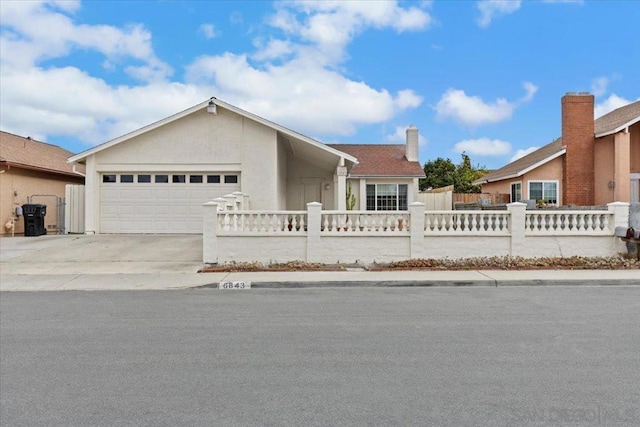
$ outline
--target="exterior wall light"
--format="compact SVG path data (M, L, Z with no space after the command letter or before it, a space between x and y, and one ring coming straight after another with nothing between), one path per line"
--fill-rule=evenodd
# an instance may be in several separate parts
M207 108L207 112L210 114L217 114L217 107L213 100L214 99L211 99L208 104Z

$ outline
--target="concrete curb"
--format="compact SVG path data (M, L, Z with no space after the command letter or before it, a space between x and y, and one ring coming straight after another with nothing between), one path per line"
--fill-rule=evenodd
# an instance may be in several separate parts
M344 282L322 281L286 281L252 282L250 287L258 289L290 289L313 288L332 288L385 287L496 287L523 287L528 286L532 287L575 286L596 286L600 287L621 286L640 286L640 280L616 279L612 280L591 280L587 281L575 280L523 280L501 281L490 280L482 281L460 281L452 280L430 281L354 281ZM218 289L218 282L204 285L188 288L190 289Z

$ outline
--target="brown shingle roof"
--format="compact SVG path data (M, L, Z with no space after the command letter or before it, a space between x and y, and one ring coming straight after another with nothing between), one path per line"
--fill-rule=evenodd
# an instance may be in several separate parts
M409 162L406 158L405 154L406 146L402 144L327 144L331 147L357 158L358 162L351 170L351 176L402 176L421 177L425 176L424 172L419 162Z
M620 127L636 119L640 118L640 100L619 108L611 112L606 114L595 120L595 135L607 134L614 131Z
M481 183L497 181L518 175L529 168L546 159L551 158L563 150L562 141L562 137L549 144L544 146L537 150L486 175L475 183ZM594 124L596 135L607 134L636 119L640 118L640 101L635 102L619 108L595 120Z
M562 144L562 138L559 138L554 141L506 165L501 168L489 173L475 182L477 183L481 183L497 181L511 177L517 176L523 171L547 159L549 159L561 152L564 148Z
M73 166L67 163L66 159L74 154L57 146L41 142L9 133L0 131L0 162L15 167L39 170L60 174L78 177L79 175L73 172ZM78 172L84 173L84 166L77 166Z

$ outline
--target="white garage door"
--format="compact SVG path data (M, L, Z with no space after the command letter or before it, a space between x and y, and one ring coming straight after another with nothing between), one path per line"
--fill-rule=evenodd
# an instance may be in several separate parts
M192 173L106 173L101 175L100 192L100 233L188 233L197 234L202 233L203 202L240 190L239 177L237 173Z

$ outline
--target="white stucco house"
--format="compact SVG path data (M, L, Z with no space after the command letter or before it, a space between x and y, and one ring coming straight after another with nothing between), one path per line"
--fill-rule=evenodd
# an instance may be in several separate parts
M202 203L233 192L242 192L248 200L247 206L252 210L303 210L308 202L321 202L324 209L346 210L346 194L349 186L356 200L354 209L369 210L406 210L415 199L418 191L418 180L424 173L418 159L418 130L414 126L407 129L407 143L398 145L327 145L215 98L211 98L186 110L73 156L67 161L86 165L85 193L85 229L87 234L108 233L202 233Z

